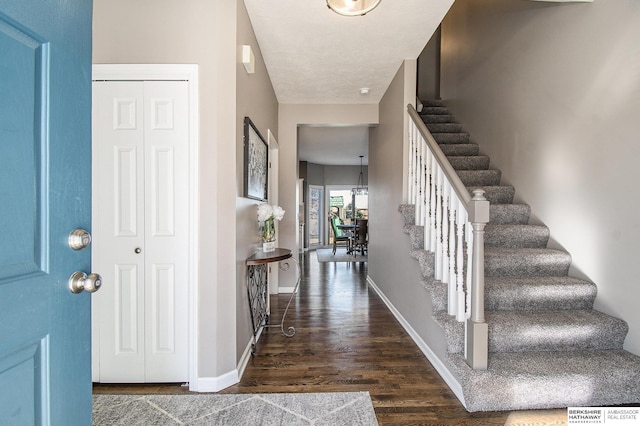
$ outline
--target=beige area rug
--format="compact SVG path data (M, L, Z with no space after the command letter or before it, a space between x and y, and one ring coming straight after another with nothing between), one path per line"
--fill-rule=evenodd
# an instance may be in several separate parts
M109 395L101 394L93 396L93 425L127 425L152 425L156 426L171 425L214 425L218 426L237 425L290 425L363 426L378 425L369 392L342 392L334 393L227 394L154 395Z
M556 410L541 410L519 411L515 411L510 413L504 426L566 426L568 422L567 409L558 409Z
M332 253L332 248L320 248L316 250L317 257L319 262L367 262L368 259L366 254L363 255L358 252L357 254L346 254L346 248L342 247L338 247L334 256Z

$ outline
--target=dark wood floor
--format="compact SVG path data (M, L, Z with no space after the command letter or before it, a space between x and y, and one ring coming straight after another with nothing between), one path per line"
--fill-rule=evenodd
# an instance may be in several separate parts
M250 360L240 383L219 393L326 392L366 391L370 393L378 420L381 425L504 425L509 412L481 413L468 413L377 295L366 284L367 267L365 263L318 263L313 252L302 259L303 280L298 294L290 309L285 326L293 325L296 329L296 336L287 339L275 328L265 330L257 346L257 355ZM129 386L95 385L94 393L186 393L186 388L159 385ZM288 299L287 295L272 297L272 319L278 321Z

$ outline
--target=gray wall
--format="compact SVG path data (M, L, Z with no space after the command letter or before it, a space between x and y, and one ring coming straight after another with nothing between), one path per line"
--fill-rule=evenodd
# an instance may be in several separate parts
M543 3L520 0L457 0L442 24L442 97L496 167L502 169L505 181L515 185L517 197L531 205L536 220L546 224L551 228L552 245L565 247L573 256L572 274L592 280L599 287L595 308L626 320L631 328L624 348L640 355L640 291L636 269L640 231L636 214L640 206L638 161L640 149L640 3L636 0L597 0L592 3Z
M440 57L441 35L441 30L439 27L433 35L421 53L418 59L418 68L417 95L420 100L434 100L440 98Z
M267 142L269 128L277 140L278 104L267 70L243 1L238 1L237 58L241 58L241 45L251 45L255 58L255 74L248 74L240 60L236 61L236 112L236 186L237 190L236 209L237 220L236 227L236 299L238 304L236 320L237 334L237 356L239 361L251 339L251 321L246 289L246 259L262 247L257 219L257 206L260 202L243 197L244 174L244 144L243 121L245 116L249 117ZM275 204L270 199L269 204Z
M415 101L416 61L406 60L391 83L379 105L380 122L377 128L372 129L369 147L370 189L369 203L370 229L368 275L427 345L442 359L446 359L446 349L443 330L433 321L430 295L420 284L421 273L417 261L411 257L409 238L403 231L403 220L397 208L403 203L404 167L404 156L403 135L406 135L406 105Z

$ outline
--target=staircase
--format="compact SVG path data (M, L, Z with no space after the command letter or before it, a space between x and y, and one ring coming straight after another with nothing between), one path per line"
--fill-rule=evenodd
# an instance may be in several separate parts
M490 158L479 153L479 148L439 101L425 102L420 116L468 190L481 188L490 202L490 222L485 229L485 296L486 318L489 329L489 365L487 370L471 370L464 360L464 324L447 314L447 287L433 278L433 256L423 249L423 227L414 225L413 206L401 206L413 249L412 254L420 263L423 276L422 284L431 294L435 320L443 327L447 341L448 363L462 385L466 408L470 411L516 410L578 406L605 406L640 402L640 358L622 349L628 329L626 322L592 309L597 290L593 283L568 276L572 256L564 251L547 248L550 232L546 226L528 224L531 211L529 205L513 203L515 188L501 184L501 171L490 167Z

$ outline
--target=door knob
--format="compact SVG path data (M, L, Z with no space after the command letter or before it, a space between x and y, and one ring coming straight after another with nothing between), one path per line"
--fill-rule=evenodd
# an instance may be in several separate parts
M140 249L142 248L137 247L139 248L135 248L134 252L137 254L140 254L142 250Z
M89 232L81 228L74 229L69 235L68 240L69 247L75 250L80 250L89 246L92 240L91 235Z
M83 290L92 293L98 291L102 284L102 277L98 274L92 273L88 275L86 273L77 271L73 273L69 279L68 285L71 292L75 294L81 293Z

